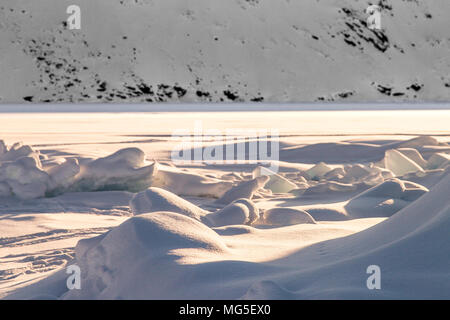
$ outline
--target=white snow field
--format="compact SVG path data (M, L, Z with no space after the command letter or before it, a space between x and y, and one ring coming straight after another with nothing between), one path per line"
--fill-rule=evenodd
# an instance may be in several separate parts
M0 113L0 187L0 298L7 299L450 299L450 110L354 111L248 111L254 106L242 106L242 112L68 113ZM194 163L176 164L171 160L172 149L187 137L171 136L176 129L193 130L200 120L205 130L213 128L222 132L227 128L274 128L279 130L279 158L271 163L276 172L270 172L267 164L248 161L233 163ZM68 290L66 267L77 265L81 272L81 289ZM369 266L380 267L380 289L368 290ZM212 134L203 137L199 147L211 147L218 143ZM251 141L241 134L235 141L247 145ZM189 136L193 147L198 148L198 137Z
M399 102L406 101L450 101L450 44L448 15L450 4L448 0L419 1L415 0L310 0L300 1L278 0L132 0L76 0L81 10L81 30L69 30L66 24L68 6L76 3L69 0L2 0L0 7L0 101L9 103L38 102L145 102L149 101L194 102L246 102L379 101ZM366 25L368 2L380 2L382 30L370 30Z

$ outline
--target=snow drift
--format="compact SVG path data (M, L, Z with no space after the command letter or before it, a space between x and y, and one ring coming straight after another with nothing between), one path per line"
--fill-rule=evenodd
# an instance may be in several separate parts
M77 262L85 271L83 290L74 290L65 294L64 298L144 299L153 298L180 298L189 296L186 290L194 290L196 298L208 299L214 297L233 299L241 297L248 299L349 299L374 298L378 299L433 298L448 297L450 286L448 282L450 259L447 248L450 244L447 231L450 226L450 202L447 195L450 184L449 174L428 193L387 220L371 228L351 236L315 244L269 264L249 264L241 261L232 267L224 257L237 258L233 250L227 246L219 235L198 221L176 213L160 212L134 217L105 235L89 240L80 241L76 248ZM376 264L382 269L382 290L371 291L366 287L367 267ZM221 254L221 261L206 263L197 263L204 258L217 259L217 254ZM248 278L249 270L253 270L252 277ZM242 273L236 272L236 268L242 268ZM225 289L218 294L218 287ZM270 216L280 214L273 211Z

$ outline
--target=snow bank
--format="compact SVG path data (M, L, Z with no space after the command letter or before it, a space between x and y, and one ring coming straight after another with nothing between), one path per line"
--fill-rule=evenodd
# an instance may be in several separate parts
M180 214L167 212L156 212L154 213L141 215L131 218L113 230L97 238L80 241L76 248L76 262L83 271L81 290L73 290L66 293L62 298L67 299L83 298L84 299L157 298L159 293L163 296L165 292L170 291L169 286L175 284L179 285L183 282L182 278L176 279L172 267L178 255L175 250L179 249L220 253L225 253L229 250L223 242L218 234L200 222Z

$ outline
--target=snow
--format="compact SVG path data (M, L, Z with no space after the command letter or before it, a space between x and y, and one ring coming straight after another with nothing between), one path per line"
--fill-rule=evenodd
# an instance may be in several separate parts
M428 192L428 189L412 182L403 181L398 179L390 179L358 195L350 200L346 207L349 214L355 217L362 217L376 216L380 217L385 216L390 216L419 198L424 194Z
M252 199L254 193L260 189L265 186L265 184L271 179L267 176L260 176L251 180L243 182L227 191L222 197L216 200L216 203L223 204L228 204L236 200L241 198Z
M93 160L81 165L79 174L75 177L76 181L73 189L81 191L110 190L127 190L136 192L145 189L150 186L155 170L155 163L146 165L145 160L145 155L143 151L137 148L129 148L120 150L113 154L106 157Z
M0 121L5 142L0 145L0 297L8 299L363 299L448 298L450 258L448 254L450 205L448 194L450 184L448 112L437 111L382 114L350 112L340 113L269 113L260 118L261 112L180 114L175 113L77 115L63 116L52 114L1 114ZM187 126L197 117L205 119L205 127L224 128L224 121L237 127L253 122L269 128L275 119L281 120L279 170L275 172L253 163L219 164L194 163L182 165L171 162L170 150L180 142L170 138L172 128ZM69 264L81 267L81 290L68 290L66 268ZM375 264L381 268L381 290L368 290L366 268ZM339 125L319 136L317 123L328 123L331 118L339 119ZM431 127L417 125L425 118L430 119ZM420 127L420 136L410 136L413 130ZM397 123L398 134L392 134L394 119ZM354 132L353 123L361 123L360 131ZM97 124L88 131L87 120ZM305 127L299 128L298 123L306 118ZM205 146L211 146L215 141L204 140Z
M314 224L315 220L305 211L301 210L286 208L271 208L273 209L266 210L263 214L262 221L263 219L264 224L271 226L286 226L305 223L309 223Z
M50 0L40 0L38 4L34 2L3 0L0 15L3 24L0 46L0 52L4 62L0 66L0 101L9 103L38 102L121 102L125 101L146 102L230 102L245 101L284 102L377 101L398 102L449 101L449 64L448 15L450 5L447 0L421 1L383 0L381 15L382 31L372 30L366 27L368 0L283 1L209 0L207 4L200 1L125 1L117 0L77 1L81 9L82 21L81 30L70 30L61 23L67 19L67 3Z
M162 211L168 211L178 213L192 218L201 221L201 218L206 215L207 211L204 210L172 193L163 189L153 187L135 195L129 203L134 215L138 215L148 213Z

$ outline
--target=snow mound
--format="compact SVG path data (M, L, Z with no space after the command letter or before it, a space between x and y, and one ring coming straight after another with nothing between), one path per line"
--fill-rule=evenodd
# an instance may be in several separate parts
M250 215L248 207L242 203L235 203L233 202L222 209L212 214L208 215L208 220L211 220L212 226L216 227L220 227L230 225L242 225L249 224L250 220Z
M249 211L249 219L248 224L251 224L259 219L260 217L259 209L256 206L251 200L243 198L242 198L234 201L232 202L235 204L242 204L246 206Z
M174 250L181 248L220 253L226 253L228 249L218 234L200 222L180 214L167 212L158 212L133 217L102 236L87 240L80 240L76 248L76 263L83 271L81 290L73 290L66 293L63 298L70 299L82 298L113 299L151 296L151 292L161 291L161 285L169 285L166 283L162 284L161 279L168 279L174 276L170 271L170 261L177 258ZM165 265L168 269L160 268Z
M130 202L130 206L134 215L138 215L161 211L165 211L177 213L187 216L196 220L201 221L208 212L170 192L160 188L152 187L135 195Z
M265 210L262 216L263 224L267 225L279 227L292 225L299 224L314 224L316 223L313 217L305 211L296 209L286 208L274 208Z
M220 227L230 225L250 225L259 219L259 210L256 206L251 200L242 198L234 201L232 203L217 211L208 215L207 218L212 226L216 227Z
M400 179L392 179L382 183L363 192L350 200L346 207L346 209L350 216L357 217L387 217L392 215L398 211L428 192L428 189L418 184L412 182L399 180Z
M223 196L216 201L216 203L221 204L228 204L236 200L241 198L252 199L254 193L265 186L265 184L271 179L267 176L262 176L251 180L243 182L227 191Z

